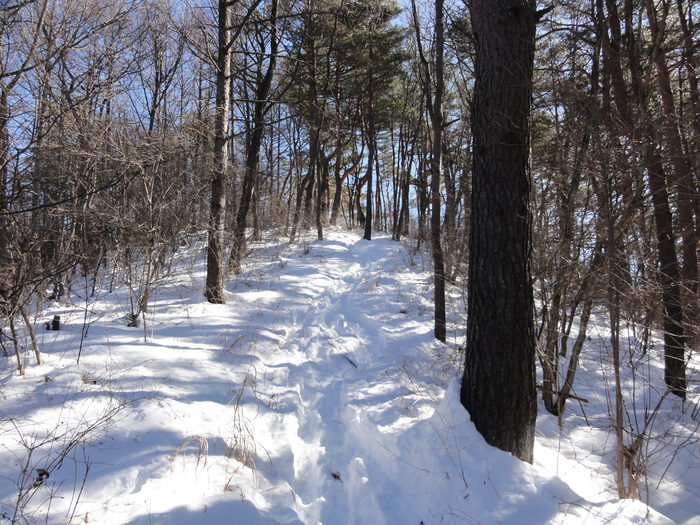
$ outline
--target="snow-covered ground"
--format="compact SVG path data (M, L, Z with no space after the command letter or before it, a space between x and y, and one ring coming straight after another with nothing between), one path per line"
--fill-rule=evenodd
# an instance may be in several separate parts
M379 234L369 243L357 231L327 230L327 241L290 246L277 239L255 244L244 274L229 280L227 305L208 305L202 295L204 272L201 247L180 250L173 274L153 294L145 328L126 328L124 290L107 293L110 277L91 299L75 287L71 304L49 304L37 318L37 326L59 314L63 322L62 331L37 331L44 363L38 367L27 354L27 374L20 378L12 358L0 361L0 523L166 524L232 523L241 524L496 524L700 523L700 450L696 433L698 393L685 404L667 397L645 444L649 460L642 492L648 503L616 499L613 465L615 440L610 425L610 382L604 322L599 318L577 377L577 395L589 399L587 404L570 401L561 425L541 408L533 466L486 445L459 402L459 346L462 342L463 304L457 292L452 296L450 345L433 340L429 258ZM629 377L630 418L653 411L659 392ZM659 385L658 355L639 362L638 371Z

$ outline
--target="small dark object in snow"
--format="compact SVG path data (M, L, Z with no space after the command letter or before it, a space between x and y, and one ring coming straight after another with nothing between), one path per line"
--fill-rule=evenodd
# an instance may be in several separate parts
M39 468L40 469L36 469L37 473L37 476L32 486L35 488L41 486L44 482L46 480L49 478L50 474L47 470Z
M48 301L60 301L61 297L65 294L65 285L62 283L53 283L53 289L51 293L47 298Z
M125 317L127 322L127 327L133 327L135 328L139 326L139 319L138 314L132 313L127 313Z
M46 329L47 330L53 330L57 331L60 330L60 317L59 315L55 315L52 321L48 321L45 323Z
M340 473L338 472L331 472L331 477L332 475L333 479L342 483L342 479Z

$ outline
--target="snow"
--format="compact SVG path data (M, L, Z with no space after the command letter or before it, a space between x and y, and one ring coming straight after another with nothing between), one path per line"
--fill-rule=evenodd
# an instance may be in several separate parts
M610 427L609 380L602 318L584 356L576 394L590 399L586 406L570 401L561 424L540 408L534 466L486 445L459 401L459 345L463 343L463 304L457 289L451 298L451 341L445 346L432 338L431 274L428 257L379 233L372 242L361 240L360 232L330 229L326 241L291 246L274 237L255 244L244 273L229 280L227 305L208 305L202 295L204 271L201 245L182 249L171 274L152 297L144 328L126 328L126 291L107 292L108 283L91 299L76 288L70 304L44 304L36 326L59 314L64 325L61 331L38 331L43 365L28 360L27 374L20 378L11 359L2 360L0 400L0 523L17 523L178 524L222 523L269 524L589 524L700 524L700 451L697 438L697 394L686 404L666 397L658 420L666 435L652 442L645 502L617 499L614 481L614 437ZM639 406L654 406L659 393L644 393L641 383ZM37 469L45 469L50 477L37 481Z

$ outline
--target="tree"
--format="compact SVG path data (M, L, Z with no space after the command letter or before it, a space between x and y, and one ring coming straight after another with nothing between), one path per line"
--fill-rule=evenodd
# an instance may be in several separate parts
M294 241L301 218L303 201L304 228L315 196L317 229L321 238L323 220L328 208L325 204L330 191L330 160L335 159L335 190L333 208L335 215L341 203L340 186L347 176L362 164L364 175L356 178L349 208L355 203L365 231L365 238L371 238L373 208L376 201L373 196L378 175L380 133L388 128L395 84L406 56L402 48L403 30L391 23L400 10L397 4L390 0L354 0L347 2L320 0L305 3L293 40L298 50L293 60L288 61L289 75L296 79L288 94L288 101L293 111L301 116L307 126L308 160L306 175L301 178L296 193L296 204L290 240ZM359 204L359 196L365 185L367 189L367 213L363 213ZM359 142L361 151L346 158L343 149Z
M233 273L239 273L243 270L241 264L246 252L246 240L245 236L248 223L248 214L252 205L255 181L259 174L260 155L265 125L265 117L271 106L269 99L278 51L277 20L278 0L271 0L269 19L263 24L259 22L261 26L269 25L269 53L266 53L267 42L259 31L254 37L259 48L256 53L256 73L254 83L253 116L248 129L246 129L245 168L240 200L236 215L233 236L233 244L229 261L229 271Z
M97 192L110 186L100 177L110 170L103 170L113 156L109 141L100 141L109 135L108 109L118 46L110 39L118 35L130 12L129 4L119 2L105 7L95 2L53 4L43 1L17 3L0 7L0 37L7 51L0 60L0 177L3 183L0 193L0 315L10 326L19 366L22 370L14 318L18 313L23 318L38 360L39 351L26 310L34 293L42 297L47 279L54 282L54 299L60 298L63 274L81 264L84 270L87 255L98 242L77 248L77 241L86 239L94 232L85 212L94 210L90 203ZM81 57L91 58L89 70L82 69ZM70 120L75 124L71 133L61 135ZM66 207L81 211L81 215L63 213ZM89 129L99 115L103 118L102 125ZM92 159L89 163L81 164L87 154ZM61 162L69 157L74 164ZM101 89L101 97L91 98ZM73 150L73 144L79 145L80 151Z
M435 0L435 29L434 70L431 76L431 69L423 49L416 5L416 0L412 0L413 16L420 59L423 66L423 88L427 99L432 129L431 159L430 163L431 185L431 219L430 224L434 277L434 335L439 341L446 342L445 270L444 257L441 239L441 194L440 190L443 166L442 156L444 123L443 108L443 100L445 88L444 73L444 49L445 45L444 24L444 0Z
M605 4L610 35L605 38L604 58L611 78L610 83L611 97L618 115L607 115L607 128L622 126L620 133L632 140L641 140L641 157L638 161L646 170L652 206L654 213L662 309L661 315L664 337L665 381L671 391L684 400L686 390L684 312L681 286L683 274L676 250L676 235L668 179L662 154L663 150L656 126L646 80L651 74L645 75L642 66L643 62L636 40L637 36L630 15L625 17L624 40L627 44L627 49L622 48L623 34L616 2L609 1ZM654 48L652 57L657 71L663 72L665 64L663 58L658 56L658 50ZM664 122L668 125L669 113L675 118L667 95L662 95L667 102ZM622 62L624 55L628 57L629 87L626 82ZM693 287L692 266L697 263L685 259L691 268L688 272L688 285ZM679 158L669 164L680 172L685 170ZM680 216L684 207L681 202L676 204L679 225L684 223ZM624 13L632 13L633 7L630 1L626 0ZM650 25L654 25L655 13L650 10ZM667 82L661 81L662 90L671 88ZM691 239L695 236L686 228L686 236ZM688 195L681 185L680 196ZM636 106L637 112L635 116L630 99ZM618 148L623 149L621 140L617 138ZM669 141L673 142L671 131ZM684 249L687 243L681 243Z
M378 145L378 134L382 126L386 126L387 113L387 104L392 102L391 89L401 64L405 58L399 49L399 43L403 37L402 31L390 26L390 22L399 12L398 5L391 1L379 1L357 2L349 4L346 24L353 29L350 39L358 44L360 65L358 78L360 91L364 138L367 144L367 169L364 177L367 187L366 195L367 199L364 227L364 240L371 240L373 224L373 181L381 175L376 171L376 160Z
M698 242L693 207L693 196L695 191L689 153L685 147L672 87L671 74L667 59L664 29L657 15L656 8L653 1L646 0L645 4L651 40L653 42L652 57L655 66L660 98L663 111L665 137L670 158L670 163L678 190L678 197L676 203L681 243L682 264L680 270L683 285L686 291L687 300L684 312L690 322L695 320L698 286L698 259L696 251ZM668 2L664 1L661 6L667 14L669 8ZM677 368L683 368L684 360L682 353ZM677 385L671 385L673 389Z
M295 241L300 222L306 230L314 191L321 191L317 184L321 137L325 119L326 102L321 95L325 92L328 86L328 76L324 74L324 58L328 60L334 43L337 24L334 17L320 6L325 2L311 0L303 3L300 15L301 25L293 32L292 39L298 50L293 61L289 61L291 68L290 76L296 79L290 93L290 105L295 112L303 117L302 121L307 125L308 158L306 172L300 179L297 186L293 222L290 237L291 244ZM319 229L319 239L323 231Z
M473 112L473 177L466 357L461 398L475 425L488 443L511 453L524 461L532 462L536 413L535 363L535 341L533 321L533 299L530 272L531 226L530 197L531 185L530 160L530 126L536 14L534 0L471 0L468 2L476 46L476 73Z
M231 3L227 0L218 0L218 30L215 131L214 146L214 166L211 178L211 194L209 232L207 251L207 271L205 289L205 297L211 303L225 303L224 278L225 274L224 261L224 235L226 208L226 196L225 191L228 163L230 93L231 61L232 44L231 33Z
M35 13L31 13L32 3L27 2L14 5L7 5L0 8L0 41L16 44L12 53L8 54L6 59L0 61L0 185L0 264L0 316L9 319L15 345L19 371L23 374L23 367L15 334L14 319L17 312L21 312L26 321L21 298L25 284L21 263L18 259L16 240L12 234L11 203L17 196L8 194L8 189L17 187L11 180L10 168L11 158L10 152L11 144L10 128L11 110L10 94L24 76L38 65L35 55L45 23L48 9L48 2L38 5ZM20 29L16 32L12 31L15 25ZM23 33L26 24L27 34ZM39 362L38 349L36 355ZM28 322L27 327L32 331ZM22 10L29 11L29 15Z

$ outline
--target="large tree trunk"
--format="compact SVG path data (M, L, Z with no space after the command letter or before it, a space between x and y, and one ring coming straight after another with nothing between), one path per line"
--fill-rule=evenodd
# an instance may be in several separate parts
M435 26L436 47L435 68L435 91L431 115L433 136L431 164L431 242L434 272L434 305L435 309L434 334L439 341L446 342L446 311L445 288L445 270L444 255L441 236L441 194L440 190L443 166L442 153L443 131L444 125L443 112L444 76L444 31L443 0L435 0L436 21Z
M364 231L363 240L372 240L373 214L373 197L372 193L373 183L373 176L376 148L376 141L374 117L374 88L373 65L373 49L370 45L369 54L369 60L367 77L368 79L368 103L366 119L367 119L367 145L368 143L367 172L365 176L367 180L367 189L366 210L364 224Z
M224 236L226 205L225 191L228 157L227 149L228 141L228 122L230 103L229 83L231 76L230 7L228 0L219 0L218 9L218 46L214 156L214 167L211 179L211 193L209 234L207 252L207 271L205 287L205 297L211 303L225 303L224 276Z
M687 383L685 369L685 338L683 326L683 312L680 285L680 269L675 249L676 239L673 229L673 219L670 207L665 175L661 158L650 136L650 143L644 146L644 159L646 163L656 226L657 246L660 274L659 280L662 290L665 373L665 381L671 392L685 400Z
M471 0L469 4L476 45L476 79L473 111L474 153L466 360L461 399L476 426L488 443L511 453L524 461L532 462L536 413L535 358L535 338L533 318L533 298L530 271L531 231L530 199L531 183L530 160L530 125L536 13L532 0Z
M651 37L654 44L652 56L656 70L664 117L665 136L678 195L676 206L678 210L678 222L680 231L682 262L680 269L683 287L686 293L684 310L689 321L695 321L697 314L698 268L697 247L698 240L695 228L693 208L694 184L689 156L684 148L673 90L671 84L671 73L667 64L666 53L663 46L664 38L663 30L658 20L654 3L650 0L646 0L646 7Z

